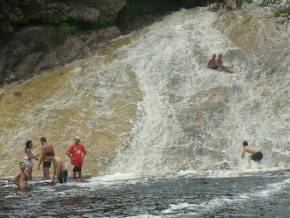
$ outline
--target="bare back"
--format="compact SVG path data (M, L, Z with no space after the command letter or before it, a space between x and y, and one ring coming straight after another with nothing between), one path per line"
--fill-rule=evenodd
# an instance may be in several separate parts
M256 146L250 145L244 147L244 152L245 152L253 154L257 152L257 149L254 147Z
M66 168L61 158L56 156L55 156L52 162L54 166L55 174L56 175L58 176L62 170L63 171L67 169Z

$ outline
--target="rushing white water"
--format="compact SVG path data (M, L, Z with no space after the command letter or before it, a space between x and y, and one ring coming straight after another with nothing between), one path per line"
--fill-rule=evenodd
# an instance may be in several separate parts
M290 129L289 119L290 109L288 99L289 76L286 72L290 69L284 64L278 71L277 78L268 78L264 73L269 65L265 64L254 55L246 56L243 51L233 45L228 37L217 30L214 26L217 15L202 8L193 10L182 10L143 30L142 36L129 48L125 49L128 56L118 63L129 64L137 75L140 87L144 94L143 100L138 104L138 119L131 133L131 137L119 149L111 170L113 172L145 174L173 172L184 170L202 170L235 168L240 169L243 164L240 160L240 147L243 139L255 144L265 153L263 167L271 167L281 165L286 166L289 159L286 154L280 162L282 152L278 149L285 149L285 145L290 141L289 135L285 132ZM206 69L207 60L214 53L222 53L226 63L235 65L235 74L231 75ZM283 92L284 100L280 98Z

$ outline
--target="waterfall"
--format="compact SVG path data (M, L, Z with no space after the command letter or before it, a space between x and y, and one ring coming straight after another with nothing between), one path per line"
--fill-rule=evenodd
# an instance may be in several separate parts
M2 120L0 127L0 150L1 156L0 175L8 175L18 166L17 162L23 157L23 145L26 140L33 139L35 152L40 148L38 141L41 136L46 136L49 142L55 145L57 154L65 158L64 152L75 135L80 135L82 141L88 149L88 155L85 162L84 173L95 174L102 172L106 174L119 173L146 174L159 174L190 170L198 171L211 170L240 170L243 166L240 150L242 141L248 140L250 144L254 144L265 154L261 167L265 168L278 167L287 167L290 161L289 154L290 106L289 41L286 46L267 47L248 53L241 47L245 44L249 48L256 46L254 36L246 38L247 28L233 34L239 43L234 43L231 28L235 28L245 18L238 12L234 12L229 15L222 15L229 20L220 20L221 15L202 7L189 10L181 10L165 17L161 20L127 37L111 42L117 48L107 50L104 54L75 62L60 70L38 76L22 84L13 84L0 89L0 116ZM231 74L207 69L207 62L213 53L223 54L225 64L234 66L235 73ZM281 41L279 33L274 25L269 25L263 29ZM258 25L260 21L257 17L244 25ZM21 92L22 96L16 96L15 92ZM254 29L259 37L259 30ZM123 43L127 45L118 46Z
M257 145L259 149L266 152L263 167L270 167L277 166L279 161L274 154L275 147L280 147L290 140L285 130L289 128L289 102L281 102L283 109L281 116L275 114L275 102L280 101L275 96L275 90L281 93L276 83L270 84L264 79L250 78L263 75L263 63L254 55L248 57L240 48L236 47L226 35L217 30L215 26L218 15L203 8L191 10L182 10L167 17L163 20L143 30L141 37L126 51L129 55L120 62L130 63L132 69L137 75L139 86L144 95L143 100L138 103L138 119L131 132L131 136L119 148L112 166L111 171L128 173L147 174L174 172L182 170L205 170L240 169L242 164L240 156L241 142L245 140ZM235 65L235 74L228 74L207 69L206 64L213 53L222 53L226 63ZM289 99L289 94L286 87L289 86L289 80L279 81L284 90L285 98ZM275 151L276 156L281 158L280 154ZM286 80L290 75L284 75ZM265 92L271 92L266 96ZM285 160L281 161L285 164Z

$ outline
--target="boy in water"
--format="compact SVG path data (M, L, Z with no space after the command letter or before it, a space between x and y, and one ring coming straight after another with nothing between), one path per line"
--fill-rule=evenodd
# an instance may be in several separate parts
M244 159L245 155L246 152L250 154L251 154L248 158L248 167L251 167L251 160L255 161L256 162L260 162L262 160L263 156L262 152L258 151L257 150L254 145L249 145L247 141L245 141L243 142L242 155L242 159Z
M81 143L80 145L80 140L79 136L76 136L75 139L75 144L71 145L67 151L66 152L66 153L71 160L71 164L74 166L73 171L73 177L74 179L77 178L77 174L78 174L78 178L81 178L81 172L84 158L86 154L86 151L83 145Z
M48 144L46 139L47 138L43 137L40 139L42 147L41 148L41 152L38 165L38 170L40 170L40 166L43 161L43 179L46 180L50 179L49 170L49 169L51 165L51 161L48 160L47 155L48 153L52 153L55 154L53 146Z
M56 176L57 178L59 183L66 183L67 181L67 179L68 173L64 163L63 162L61 158L54 155L54 153L50 152L48 153L47 154L47 158L52 162L53 168L53 173L52 184L55 184Z
M26 167L24 162L20 162L19 167L20 165L20 169L18 173L14 176L12 180L22 192L28 192L28 181L29 175L26 171L25 169Z

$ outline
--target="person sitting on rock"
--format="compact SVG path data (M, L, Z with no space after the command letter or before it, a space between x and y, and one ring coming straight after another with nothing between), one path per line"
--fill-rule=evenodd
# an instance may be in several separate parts
M207 67L211 69L217 70L218 68L216 61L216 54L213 54L211 59L209 61Z
M233 68L234 64L233 66L226 66L223 64L222 55L223 54L219 54L218 58L216 62L217 69L222 70L228 73L234 73Z

